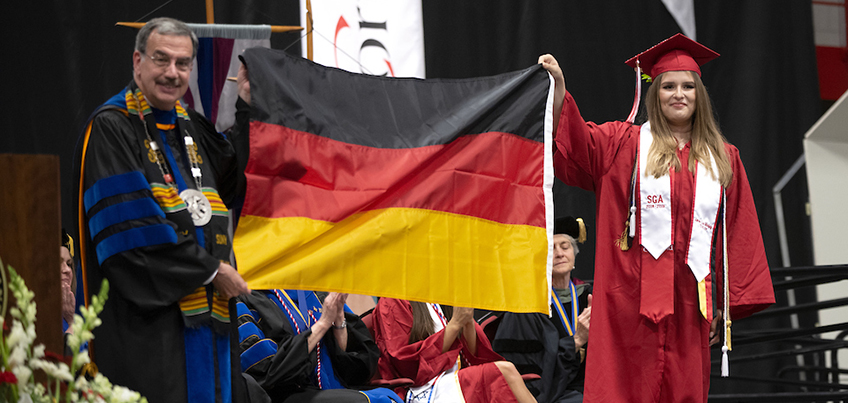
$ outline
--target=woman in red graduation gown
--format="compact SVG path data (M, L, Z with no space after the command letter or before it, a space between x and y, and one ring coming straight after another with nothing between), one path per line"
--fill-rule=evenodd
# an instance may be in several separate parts
M381 298L374 312L374 326L375 338L381 353L378 366L382 377L386 379L401 377L413 379L414 384L407 391L402 388L395 391L408 403L423 402L536 402L513 365L494 352L478 324L473 320L473 308L443 308L438 304L416 302L387 298Z
M700 65L719 55L679 33L627 62L633 67L638 66L654 80L646 95L647 122L640 126L624 122L608 122L600 125L584 121L571 95L566 90L562 72L552 55L542 55L538 61L553 75L556 87L554 117L556 127L555 174L567 184L596 192L597 207L597 251L590 349L585 382L584 402L658 402L707 401L710 371L710 345L719 341L721 310L713 313L713 302L722 310L729 299L729 317L735 321L773 304L774 295L750 187L737 148L725 142L714 119L708 94L700 78ZM728 297L722 297L724 250L728 265ZM712 295L713 285L718 291L714 302Z

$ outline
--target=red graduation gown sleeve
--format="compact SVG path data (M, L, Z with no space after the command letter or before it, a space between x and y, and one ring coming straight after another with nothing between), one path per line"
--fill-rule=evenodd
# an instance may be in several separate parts
M555 175L566 184L591 191L599 190L595 179L600 178L610 170L613 163L619 158L629 158L632 167L635 156L635 150L628 147L628 141L634 133L633 129L635 126L622 122L614 121L599 125L592 122L585 122L581 116L578 108L570 93L566 92L560 121L555 140L554 161ZM635 134L638 138L638 126Z
M444 330L435 333L424 340L412 344L408 343L410 333L412 326L412 311L408 301L388 298L381 298L374 312L374 329L376 341L381 351L379 366L381 377L388 379L403 377L412 379L415 386L423 385L441 373L451 368L456 362L460 352L470 365L475 365L504 359L492 350L490 343L483 335L482 329L475 324L477 331L477 355L472 355L468 350L464 338L455 341L447 352L442 353Z
M733 179L726 191L727 199L727 223L729 280L730 286L730 314L731 320L741 319L765 308L775 302L774 293L756 210L748 179L737 148L729 144L725 145L733 172ZM717 245L717 262L722 262L723 252L721 245ZM717 276L719 286L718 290L722 291L723 277ZM723 307L723 300L719 296L718 303Z

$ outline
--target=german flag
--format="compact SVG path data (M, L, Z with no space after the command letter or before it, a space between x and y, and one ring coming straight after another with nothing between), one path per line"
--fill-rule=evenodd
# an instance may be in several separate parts
M275 50L254 48L243 54L251 79L250 158L246 169L247 191L234 242L239 270L252 289L298 289L345 292L517 312L548 312L550 266L547 224L552 222L552 80L540 65L516 72L490 77L456 80L401 79L361 75L326 67Z

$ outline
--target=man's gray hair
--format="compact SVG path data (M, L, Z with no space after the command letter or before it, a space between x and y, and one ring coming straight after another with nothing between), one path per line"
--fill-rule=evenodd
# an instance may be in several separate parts
M159 35L166 35L187 36L191 38L193 50L192 57L196 56L198 45L198 39L194 32L183 22L172 18L164 17L160 17L151 20L144 25L139 31L136 38L135 49L141 53L146 55L146 50L147 42L151 33L155 30Z

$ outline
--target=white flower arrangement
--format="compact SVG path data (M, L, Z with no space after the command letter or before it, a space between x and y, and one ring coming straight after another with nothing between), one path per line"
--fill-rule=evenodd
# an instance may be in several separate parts
M67 343L73 353L70 366L64 362L49 359L43 345L32 346L35 339L36 304L32 300L35 294L27 288L23 279L8 265L9 288L16 300L16 306L9 309L12 320L7 336L0 330L0 401L23 403L87 402L108 403L147 403L146 399L138 393L121 386L113 385L101 374L87 376L89 371L80 371L89 361L88 350L79 351L81 346L93 339L92 330L103 322L97 317L102 310L108 296L108 282L104 279L98 295L93 296L89 307L81 307L81 315L75 315ZM43 384L35 381L34 374L39 371L46 373L47 381ZM0 315L0 328L5 329L4 318ZM0 271L4 267L0 259Z

